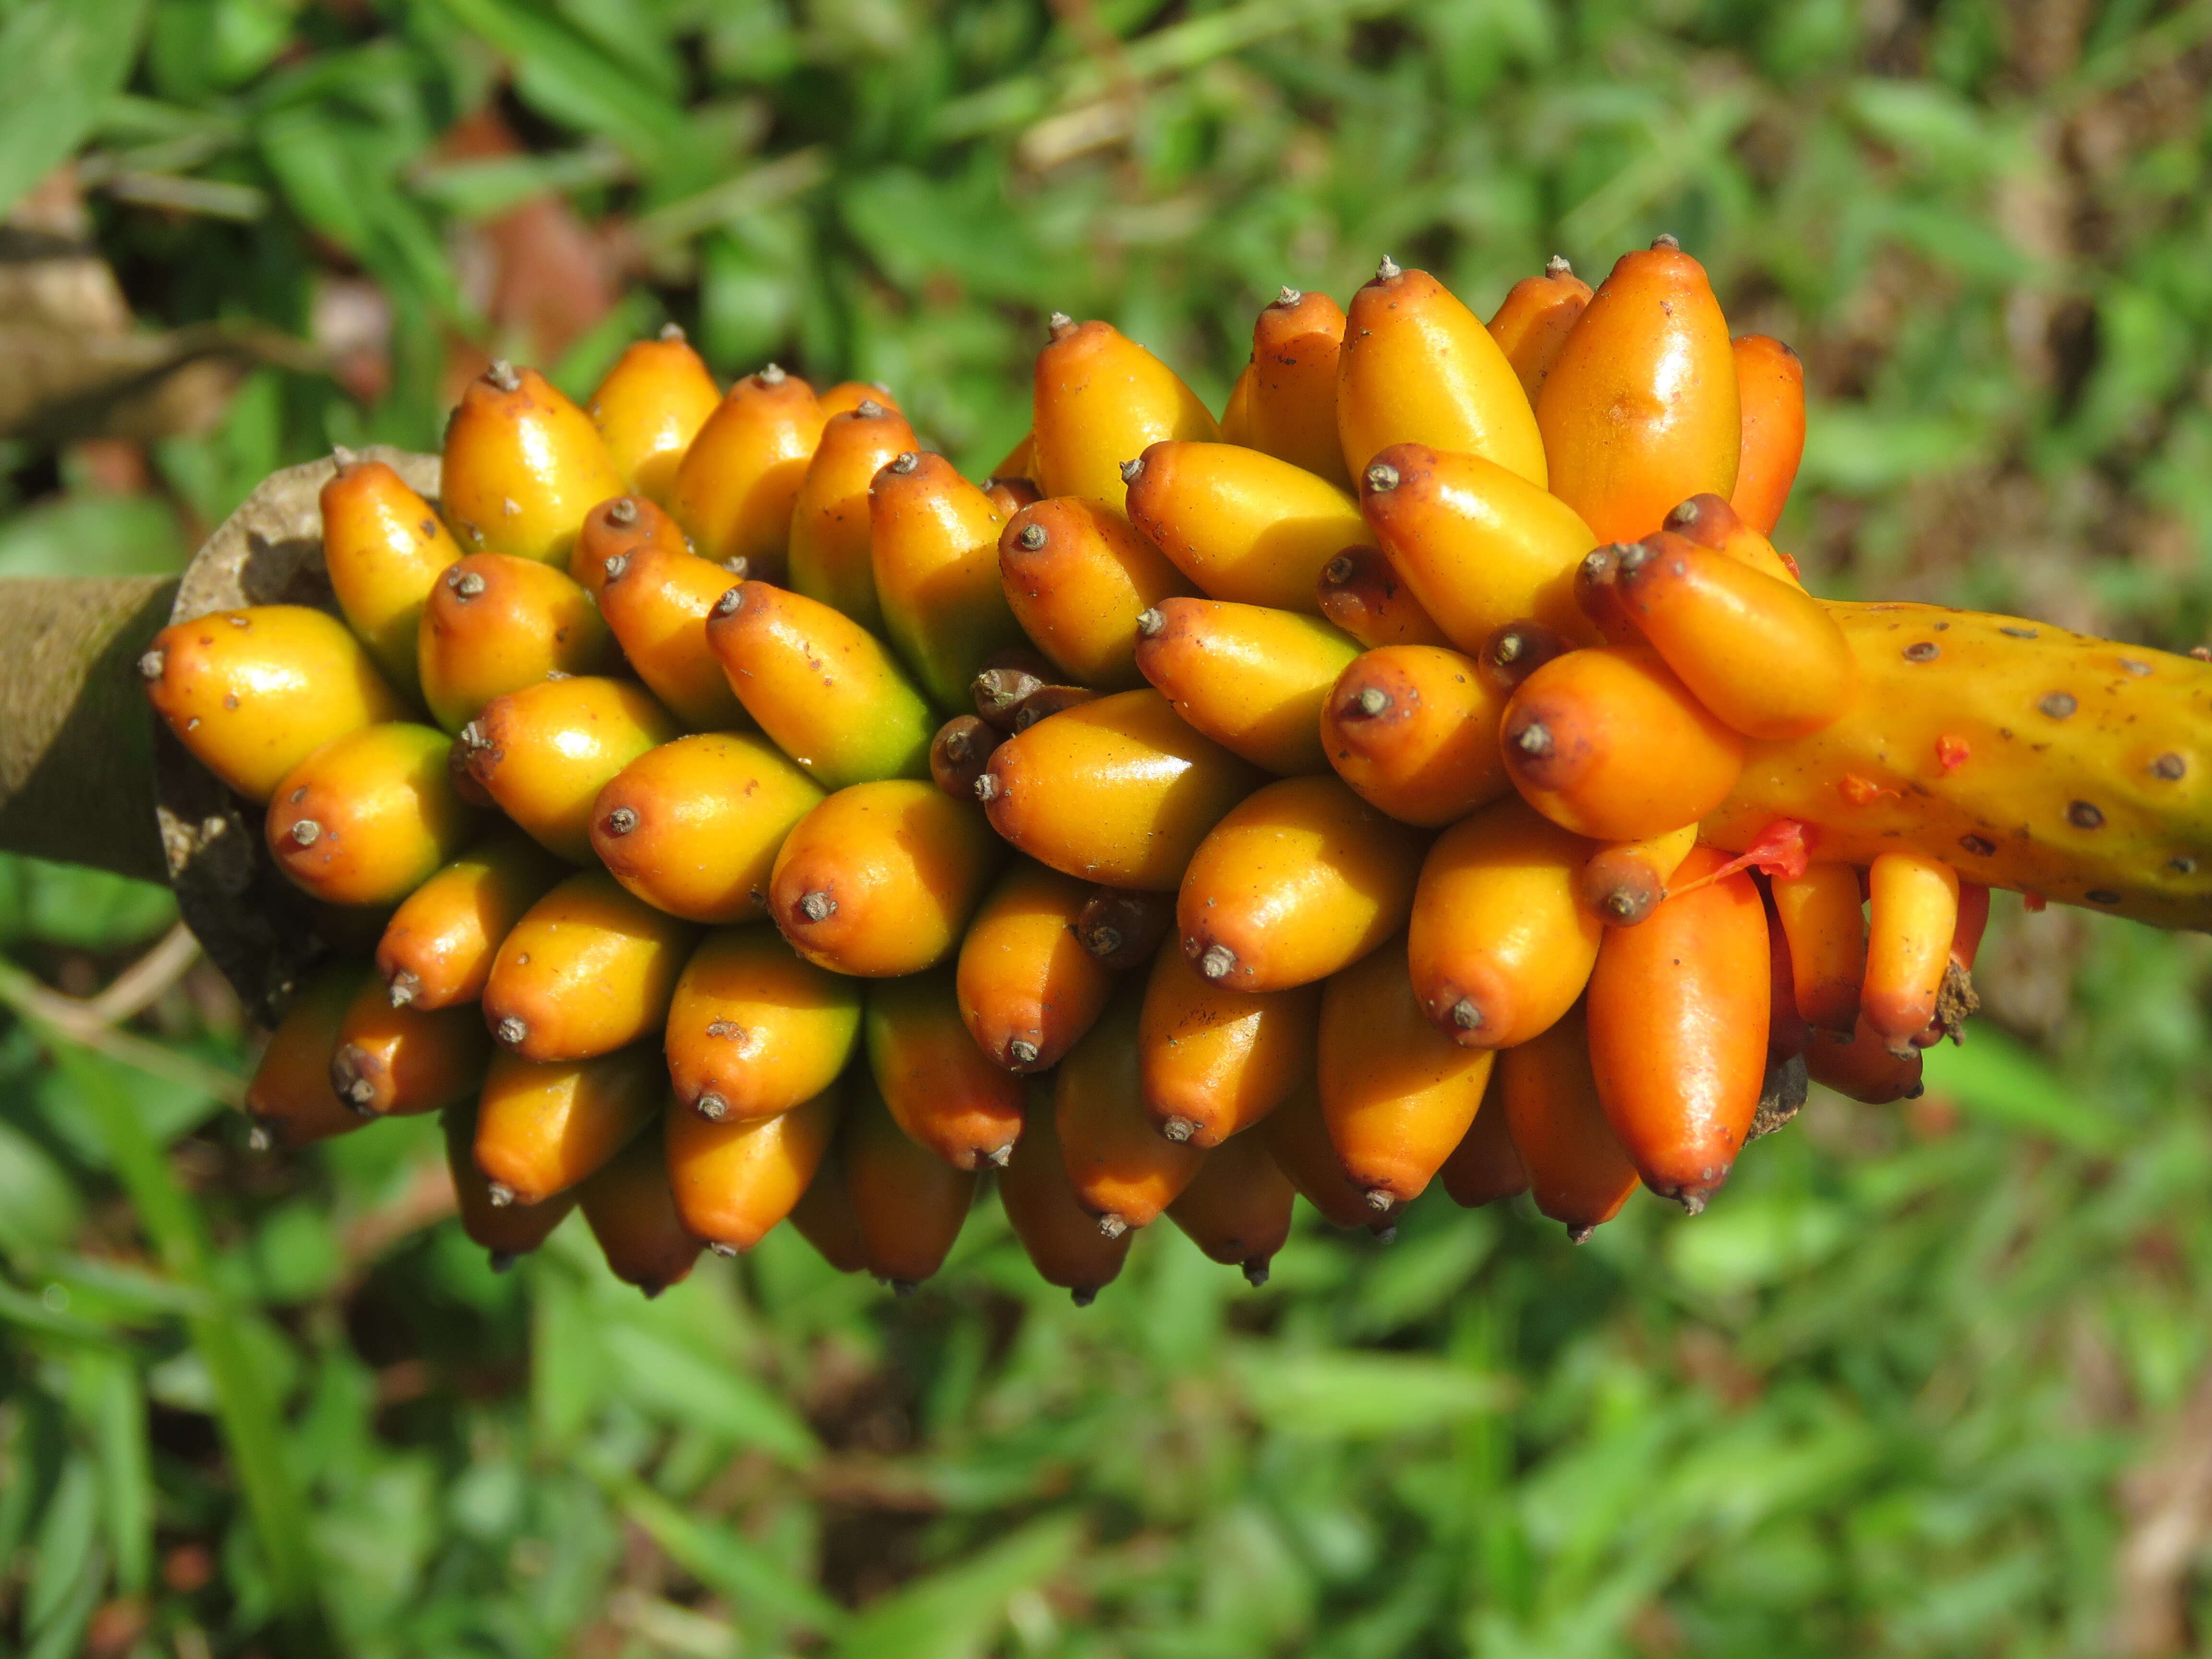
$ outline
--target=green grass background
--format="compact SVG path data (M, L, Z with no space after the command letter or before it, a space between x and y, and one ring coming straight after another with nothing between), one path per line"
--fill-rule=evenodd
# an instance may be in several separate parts
M1984 962L1987 1013L1914 1107L1862 1108L1822 1095L1692 1223L1643 1196L1580 1250L1522 1204L1470 1214L1425 1198L1389 1246L1303 1224L1260 1293L1160 1226L1091 1310L1037 1285L988 1200L943 1275L907 1302L830 1274L787 1231L648 1304L607 1278L578 1222L502 1279L434 1211L435 1128L404 1121L296 1157L255 1156L219 1099L0 1016L0 1648L21 1653L956 1656L2091 1655L2187 1651L2212 1599L2197 1578L2212 1515L2212 1137L2206 1130L2208 942L2002 900ZM1026 424L1026 367L1048 310L1111 318L1219 401L1246 350L1249 316L1284 282L1346 297L1384 251L1439 271L1481 311L1556 251L1590 277L1664 229L1706 261L1736 327L1782 334L1808 362L1813 439L1783 535L1822 592L1967 601L2183 649L2212 621L2211 6L2143 0L0 0L0 204L75 156L94 240L146 329L257 323L306 339L339 299L368 296L388 331L372 385L265 368L247 375L212 428L147 445L143 475L118 488L112 456L25 432L0 447L0 574L166 569L264 472L346 441L434 443L443 380L475 346L535 356L581 391L632 334L676 318L726 376L775 357L815 377L885 380L931 441L980 472ZM80 871L0 860L0 1000L24 1006L24 972L82 994L124 967L173 919L167 894ZM487 297L482 253L517 208L556 200L598 240L614 309L563 336ZM137 1035L234 1074L251 1065L251 1033L203 972L133 1021ZM441 137L490 108L517 143L471 155Z

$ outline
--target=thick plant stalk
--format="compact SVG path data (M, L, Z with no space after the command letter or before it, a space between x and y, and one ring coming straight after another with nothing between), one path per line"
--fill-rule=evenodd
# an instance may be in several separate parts
M0 849L88 865L158 882L167 873L156 828L150 723L133 665L148 641L168 620L177 580L155 576L106 579L24 579L0 581Z
M1736 789L1703 824L1701 839L1735 852L1746 848L1777 818L1802 822L1814 859L1869 865L1881 854L1909 849L1949 863L1963 878L2172 928L2212 929L2212 664L2011 618L1920 605L1837 603L1830 606L1858 659L1861 688L1850 710L1811 737L1752 744Z

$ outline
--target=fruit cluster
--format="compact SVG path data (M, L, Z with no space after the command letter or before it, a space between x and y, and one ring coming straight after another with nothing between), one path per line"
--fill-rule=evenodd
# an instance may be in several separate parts
M1750 1138L1788 1118L1811 1077L1870 1103L1917 1093L1922 1048L1960 1029L1991 884L2180 926L2212 918L2204 756L2212 667L1993 617L1814 599L1771 543L1805 432L1801 370L1787 346L1730 333L1701 267L1667 238L1623 258L1595 294L1556 259L1483 323L1431 276L1386 261L1350 306L1287 289L1256 320L1252 357L1218 422L1168 367L1104 323L1055 319L1036 368L1031 432L981 488L923 447L888 391L760 371L723 393L678 331L630 347L582 410L532 372L495 364L453 412L434 506L382 465L341 454L320 501L337 611L261 605L172 625L142 664L161 717L223 783L265 808L270 854L314 900L387 919L373 962L334 962L300 988L252 1082L248 1105L266 1136L295 1146L392 1115L442 1110L466 1228L501 1256L532 1249L579 1202L616 1272L652 1292L790 1218L832 1263L907 1286L939 1267L988 1170L1038 1271L1085 1300L1117 1273L1130 1232L1164 1214L1259 1283L1300 1192L1334 1224L1382 1228L1437 1176L1462 1205L1521 1193L1583 1237L1641 1182L1698 1211Z

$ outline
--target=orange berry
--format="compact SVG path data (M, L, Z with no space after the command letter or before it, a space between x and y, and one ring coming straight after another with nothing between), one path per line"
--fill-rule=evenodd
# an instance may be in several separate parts
M1027 477L994 475L987 480L983 493L1002 520L1009 519L1023 509L1044 499L1040 490Z
M1641 840L1700 819L1727 799L1743 768L1744 739L1698 702L1656 654L1645 647L1609 647L1569 652L1526 679L1506 708L1502 731L1505 767L1523 796L1547 817L1577 833L1608 841Z
M1577 900L1577 881L1592 845L1543 818L1516 798L1508 797L1459 822L1437 838L1424 864L1412 911L1408 950L1411 980L1430 1020L1461 1043L1480 1048L1510 1048L1530 1040L1557 1021L1582 994L1597 953L1603 927Z
M1195 850L1178 891L1177 925L1182 950L1206 978L1243 991L1280 990L1319 981L1358 960L1407 923L1420 870L1425 837L1376 811L1333 775L1283 780L1259 790L1228 813Z
M379 672L368 652L334 617L301 605L270 605L216 612L161 629L137 664L155 709L184 746L222 783L257 803L266 803L285 775L325 743L368 726L406 719L407 707Z
M1312 614L1319 611L1316 586L1323 568L1346 544L1366 541L1371 535L1352 496L1325 479L1255 449L1220 443L1164 442L1150 446L1133 466L1125 469L1127 518L1188 579L1212 598Z
M1917 1097L1923 1092L1922 1050L1910 1045L1900 1054L1862 1017L1849 1035L1825 1030L1814 1031L1802 1054L1811 1079L1864 1104L1879 1104Z
M828 605L758 580L747 580L726 592L709 616L705 635L735 694L763 730L826 790L884 778L927 776L928 744L938 722L926 701L875 636Z
M1094 891L1081 882L1025 859L1018 858L981 905L960 943L957 979L957 1007L975 1044L992 1064L1019 1073L1044 1070L1054 1065L1093 1023L1111 994L1113 969L1085 946L1075 927Z
M1000 536L999 554L1002 586L1013 614L1031 640L1061 671L1083 683L1108 690L1134 687L1142 682L1133 659L1139 616L1170 596L1191 591L1182 574L1115 508L1078 498L1058 498L1024 507L1009 520Z
M1347 1176L1329 1136L1315 1079L1308 1075L1295 1086L1287 1098L1254 1128L1253 1137L1264 1143L1277 1166L1295 1188L1332 1225L1347 1229L1375 1226L1377 1213Z
M1513 1142L1504 1103L1502 1083L1495 1083L1486 1098L1488 1110L1479 1110L1472 1126L1437 1173L1452 1201L1465 1208L1479 1207L1528 1192L1530 1183L1528 1171Z
M1590 981L1587 1003L1589 1055L1605 1115L1649 1188L1696 1213L1725 1179L1756 1115L1766 1071L1771 980L1765 912L1756 884L1742 871L1690 887L1723 866L1727 854L1699 848L1680 866L1676 890L1638 927L1607 930Z
M1621 556L1636 544L1619 544L1597 547L1583 556L1576 568L1573 579L1573 592L1577 607L1607 644L1643 644L1642 637L1628 612L1619 583Z
M669 1177L684 1225L719 1254L733 1255L750 1249L792 1211L815 1177L834 1134L840 1108L836 1085L821 1095L772 1117L713 1121L690 1111L670 1111L664 1117Z
M1323 567L1317 586L1317 601L1322 616L1369 649L1394 645L1443 645L1445 637L1378 547L1355 544L1343 549Z
M446 427L441 479L441 508L468 551L508 554L558 566L566 564L586 512L626 488L599 434L588 416L534 369L496 362L468 386Z
M573 1190L562 1192L538 1205L494 1202L492 1183L477 1165L473 1153L478 1108L473 1102L463 1102L443 1113L441 1121L448 1172L455 1192L459 1218L465 1235L472 1243L489 1252L495 1271L506 1271L518 1257L535 1250L569 1213L576 1200Z
M1022 1128L1024 1094L1023 1079L985 1055L968 1033L952 970L943 969L882 981L870 991L864 1024L869 1069L891 1116L906 1138L946 1165L965 1170L1004 1164Z
M1026 696L1014 711L1012 722L1012 734L1018 735L1048 716L1099 699L1100 694L1086 687L1065 685L1044 685Z
M1409 645L1381 647L1358 657L1339 677L1322 707L1319 735L1329 763L1346 783L1370 805L1402 823L1436 828L1454 822L1510 788L1498 750L1498 733L1504 702L1469 658L1439 647Z
M1729 501L1708 491L1688 498L1669 511L1663 527L1716 552L1723 553L1741 563L1794 586L1803 586L1796 563L1778 551L1762 532L1740 516Z
M833 1142L789 1217L791 1223L833 1269L843 1274L859 1272L866 1264L859 1220L845 1172L841 1148Z
M325 567L346 621L394 686L410 694L417 690L416 635L423 608L440 573L461 556L461 550L431 506L383 461L361 459L341 449L333 475L319 492Z
M668 501L671 513L691 538L695 551L714 564L744 559L744 576L755 580L784 581L789 538L797 495L828 418L807 382L772 365L737 382L700 428L678 465Z
M1024 642L995 653L971 679L966 692L976 714L1001 733L1011 733L1020 704L1033 693L1060 678L1060 671L1032 646Z
M681 738L648 750L629 763L598 793L589 830L593 850L623 887L657 908L694 921L722 925L759 918L775 856L790 829L825 797L823 791L772 745L755 736L709 732Z
M607 673L620 659L615 641L588 592L560 570L535 561L500 554L477 554L452 564L438 579L426 604L418 639L418 679L431 714L447 732L457 732L495 697L538 684L551 676Z
M543 849L518 833L503 830L471 847L412 891L394 913L377 946L376 963L392 1003L429 1011L472 1003L480 996L497 948L520 917L568 871Z
M428 726L395 722L366 727L331 740L292 769L279 783L265 818L266 843L276 865L296 886L328 903L351 906L394 906L458 854L477 826L479 815L456 795L447 771L448 739Z
M672 544L647 540L606 561L599 599L600 609L635 673L685 726L696 732L729 732L752 725L707 639L706 623L714 606L733 585L730 573Z
M902 407L890 389L882 383L848 380L836 383L818 394L818 401L826 418L856 410L863 402L871 402L892 413L902 415Z
M1956 872L1946 863L1914 853L1895 851L1875 858L1869 876L1870 910L1861 1008L1864 1024L1895 1053L1905 1048L1935 1017L1959 917L1960 884Z
M341 1098L333 1085L330 1064L343 1019L363 984L369 981L365 965L354 960L323 963L299 985L258 1060L246 1089L244 1104L257 1148L273 1142L289 1151L359 1128L369 1120Z
M1780 930L1787 940L1791 962L1794 1006L1809 1025L1838 1036L1851 1032L1857 1024L1868 957L1867 933L1859 870L1846 864L1813 863L1799 877L1775 876L1770 883Z
M769 886L770 915L800 955L834 971L868 977L887 977L919 971L950 956L1002 859L1003 851L972 803L954 801L929 784L901 780L854 785L828 797L793 827L775 860Z
M496 955L482 999L484 1021L502 1048L531 1061L574 1060L609 1053L651 1034L665 1019L679 969L699 931L634 898L602 871L572 874L533 905L506 937Z
M1249 446L1250 440L1250 410L1253 365L1248 362L1234 381L1218 423L1221 441Z
M995 653L970 681L967 691L976 714L1002 733L1011 733L1021 704L1032 694L1064 678L1063 672L1031 645L1024 642Z
M712 373L673 323L652 339L636 341L627 348L593 391L586 409L600 434L624 488L665 503L672 489L678 466L696 434L722 399Z
M1533 411L1544 383L1573 328L1593 296L1589 286L1574 275L1567 259L1553 255L1540 276L1525 278L1516 283L1487 325L1515 373Z
M1074 933L1087 951L1108 968L1119 971L1147 965L1174 925L1174 894L1102 886L1093 889L1074 921Z
M1271 1260L1288 1239L1295 1190L1258 1136L1237 1137L1210 1155L1189 1185L1168 1207L1167 1215L1212 1261L1240 1267L1255 1289L1267 1283Z
M494 1057L479 1099L474 1146L475 1163L491 1182L493 1202L535 1205L575 1187L598 1170L659 1115L666 1100L666 1073L651 1045L641 1043L580 1060L539 1064L505 1053Z
M1191 966L1174 940L1161 945L1145 987L1137 1037L1142 1105L1161 1135L1197 1148L1214 1148L1267 1116L1313 1068L1315 1019L1321 993L1316 985L1270 992L1246 992L1209 981Z
M994 828L1012 845L1055 870L1115 886L1165 891L1176 888L1200 842L1230 809L1261 781L1256 769L1188 727L1158 692L1146 690L1104 697L1041 722L997 748L976 787Z
M1768 1081L1762 1085L1762 1111L1767 1107L1766 1096L1771 1092L1776 1066L1802 1054L1812 1038L1812 1029L1800 1013L1796 1004L1794 969L1786 935L1779 926L1771 890L1763 888L1770 965L1770 1010L1767 1036ZM1755 1119L1751 1138L1761 1133Z
M596 504L586 515L566 567L571 577L597 598L604 587L608 567L649 544L696 553L689 538L667 511L648 495L623 495ZM743 579L744 561L740 559L727 582ZM729 566L719 563L716 568L728 571Z
M1546 455L1534 416L1510 361L1482 322L1428 272L1401 269L1386 258L1375 277L1359 289L1350 307L1340 366L1337 405L1340 445L1348 473L1358 479L1381 451L1408 442L1487 459L1541 492L1547 485Z
M1511 1143L1528 1174L1529 1191L1540 1214L1565 1224L1573 1242L1584 1243L1596 1227L1613 1218L1638 1184L1638 1171L1609 1122L1599 1099L1583 1011L1578 1004L1543 1032L1522 1045L1502 1051L1498 1066L1499 1102Z
M1483 678L1501 697L1510 696L1528 677L1547 663L1574 648L1571 643L1540 623L1525 618L1495 629L1474 657Z
M973 800L975 786L1004 734L976 715L958 715L940 726L930 743L929 761L931 779L940 790L957 799Z
M1098 1290L1119 1274L1133 1237L1126 1228L1111 1236L1101 1231L1094 1216L1086 1211L1068 1171L1058 1133L1048 1084L1041 1079L1033 1084L1024 1127L999 1183L1000 1197L1010 1225L1037 1273L1047 1283L1070 1290L1078 1306L1088 1305Z
M919 448L915 433L903 416L872 398L828 419L794 499L789 538L789 586L804 595L831 606L875 633L884 632L870 553L870 485L878 471L899 455Z
M1418 1198L1463 1139L1481 1103L1494 1060L1493 1050L1461 1046L1428 1021L1409 977L1402 934L1330 979L1322 992L1316 1066L1322 1109L1330 1139L1347 1178L1376 1214Z
M1233 435L1224 428L1224 441L1245 445L1289 462L1344 489L1351 485L1338 427L1337 398L1340 359L1347 322L1341 308L1326 294L1285 289L1255 319L1249 375L1244 435Z
M1553 491L1592 527L1591 542L1634 541L1656 531L1674 504L1703 490L1727 496L1736 483L1741 434L1741 404L1727 324L1701 265L1664 236L1650 249L1623 255L1575 325L1543 385L1536 410Z
M1730 504L1753 527L1770 535L1779 520L1802 459L1806 427L1803 366L1796 353L1781 341L1756 334L1739 337L1732 343L1741 415L1740 462Z
M1180 439L1214 441L1218 428L1206 407L1170 368L1104 321L1076 324L1055 315L1049 342L1039 354L1035 367L1032 477L1047 496L1081 496L1121 509L1126 492L1120 469L1157 441Z
M540 682L492 700L463 731L469 774L517 824L554 854L580 866L593 862L591 833L592 805L605 785L638 757L678 735L675 721L646 691L626 680L581 676Z
M1949 959L1935 1017L1913 1042L1922 1049L1934 1045L1948 1036L1959 1042L1963 1024L1979 1008L1979 998L1972 991L1971 975L1989 917L1990 900L1987 885L1961 879L1957 920L1948 956Z
M1577 884L1583 904L1611 927L1633 926L1645 919L1666 897L1668 884L1697 842L1697 825L1692 824L1644 840L1616 843L1596 851L1583 867Z
M1706 708L1745 736L1775 740L1807 735L1832 723L1846 710L1858 686L1856 659L1827 608L1794 583L1782 581L1672 532L1663 531L1619 555L1618 587L1625 609L1638 629Z
M909 450L896 456L874 476L868 495L869 554L886 635L940 707L960 707L975 675L1000 653L1024 643L1000 577L998 549L1006 515L941 456Z
M464 1005L435 1011L393 1005L383 983L373 977L363 982L345 1011L328 1061L331 1087L349 1107L364 1116L409 1115L441 1109L473 1092L491 1058L491 1044L476 1010Z
M647 1133L639 1135L583 1184L579 1194L580 1207L611 1271L619 1279L641 1289L650 1299L689 1275L703 1246L684 1224L677 1207L660 1136Z
M1206 1155L1200 1148L1164 1137L1145 1108L1140 1081L1139 1029L1142 999L1135 987L1126 988L1058 1069L1054 1091L1055 1121L1066 1169L1084 1208L1098 1218L1099 1229L1109 1237L1150 1224L1189 1184Z
M1317 722L1331 686L1358 652L1357 642L1325 622L1284 610L1200 599L1167 598L1138 618L1137 666L1191 726L1243 757L1276 774L1321 773L1328 766Z
M977 1176L973 1167L957 1168L914 1141L894 1119L866 1079L848 1085L849 1098L837 1138L868 1271L902 1295L938 1270L949 1253L972 1206Z
M854 1051L860 1032L862 998L859 983L802 960L771 927L758 925L714 930L692 952L675 985L664 1030L670 1081L680 1106L714 1121L756 1119L787 1111L829 1089Z
M1578 644L1597 637L1574 603L1574 570L1595 538L1570 507L1516 474L1479 456L1449 453L1416 444L1400 444L1378 452L1360 475L1361 506L1376 540L1426 613L1457 649L1474 653L1500 625L1533 618Z

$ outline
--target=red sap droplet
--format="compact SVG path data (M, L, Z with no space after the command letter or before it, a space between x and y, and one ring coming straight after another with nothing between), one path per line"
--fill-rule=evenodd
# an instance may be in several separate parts
M1940 769L1947 774L1965 763L1972 756L1971 745L1965 738L1948 733L1938 736L1936 744L1936 757Z

